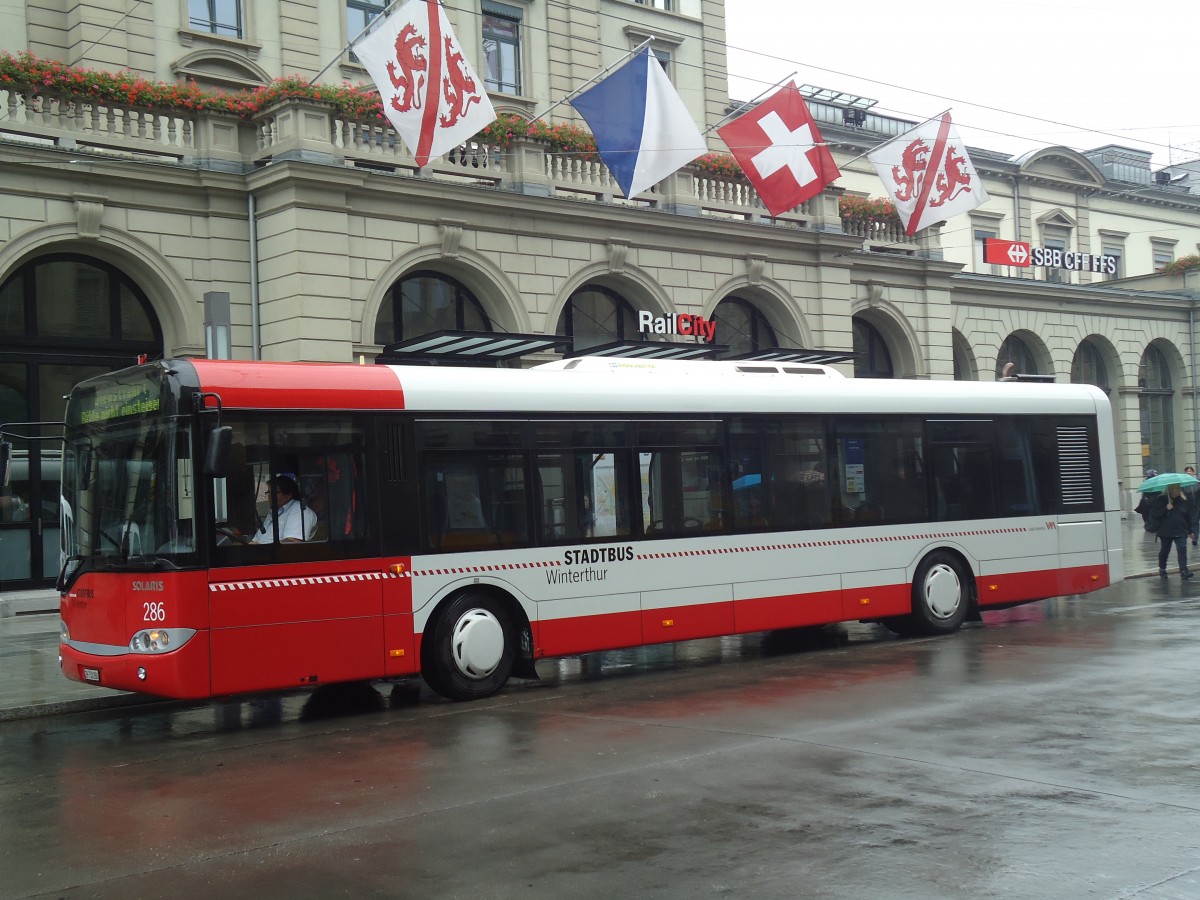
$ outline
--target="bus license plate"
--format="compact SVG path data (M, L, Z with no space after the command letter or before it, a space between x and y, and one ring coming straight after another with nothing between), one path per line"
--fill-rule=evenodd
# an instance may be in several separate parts
M82 669L82 675L84 680L89 682L100 683L100 670L96 668L84 667Z

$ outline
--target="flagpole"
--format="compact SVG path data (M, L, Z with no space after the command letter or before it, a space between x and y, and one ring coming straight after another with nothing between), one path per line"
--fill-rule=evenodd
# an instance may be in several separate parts
M349 43L310 80L313 85L317 84L319 80L345 53L350 52L356 42L376 25L383 21L391 10L401 0L391 0L384 9L367 23L361 31L351 39Z
M616 61L605 68L533 118L529 120L529 124L537 121L559 106L568 101L574 96L615 67L625 62L625 60L639 52L655 40L655 36L651 36L636 47L629 51Z
M764 89L761 93L750 100L745 102L735 110L729 113L705 130L702 134L706 135L718 127L724 122L732 117L741 113L741 112L754 104L770 91L780 86L783 82L794 78L798 73L795 71L789 75Z
M871 147L866 151L842 163L843 166L848 166L858 160L867 156L879 148L899 139L910 132L922 126L951 112L952 108L948 108L942 112L928 118L912 126L899 134Z

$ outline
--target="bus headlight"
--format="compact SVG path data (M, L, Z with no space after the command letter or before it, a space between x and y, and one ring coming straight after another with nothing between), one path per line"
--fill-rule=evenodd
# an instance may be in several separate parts
M60 619L60 643L66 644L70 642L70 636L69 629L66 622Z
M179 649L196 633L195 629L181 628L154 628L140 630L131 638L129 646L132 653L151 654L163 653Z

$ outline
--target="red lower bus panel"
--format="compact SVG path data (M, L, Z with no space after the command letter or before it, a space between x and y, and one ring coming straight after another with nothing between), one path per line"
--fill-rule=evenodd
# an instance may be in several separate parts
M840 590L833 590L802 594L793 594L770 597L739 600L735 605L736 633L745 633L820 624L836 621L842 618L842 603Z
M575 618L542 620L533 624L535 658L550 656L563 656L589 652L637 646L643 643L641 628L641 613L634 611Z
M419 652L413 631L414 627L412 614L386 615L383 620L383 626L386 675L392 677L414 674L419 670Z
M1107 565L1097 565L1058 570L1051 569L1033 572L1024 572L981 576L976 579L979 606L985 608L989 606L1090 592L1108 586L1110 582Z
M734 606L732 601L725 602L661 608L643 611L641 615L643 639L646 644L664 643L731 634L734 630Z
M1111 582L1107 565L1096 565L1064 569L1059 571L1059 595L1070 595L1090 592L1109 586Z
M209 680L209 636L207 631L199 631L179 650L158 654L126 654L119 656L105 656L82 653L65 645L60 645L62 673L69 679L99 686L183 699L201 698L211 695ZM139 679L137 673L140 667L146 671L146 679Z
M384 675L384 642L381 616L285 623L247 627L214 629L211 634L213 683L212 690L216 695L378 678Z
M912 612L912 595L910 586L906 584L892 584L850 589L843 589L841 618L846 620L869 619L906 615Z

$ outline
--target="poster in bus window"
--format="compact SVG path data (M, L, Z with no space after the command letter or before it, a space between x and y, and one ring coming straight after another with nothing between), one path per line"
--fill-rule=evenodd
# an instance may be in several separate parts
M444 475L447 503L447 527L451 529L474 530L487 528L479 492L479 483L477 475L472 472L457 472L449 471Z
M845 492L853 494L864 493L865 487L864 460L865 456L864 441L860 439L843 439L844 478Z

